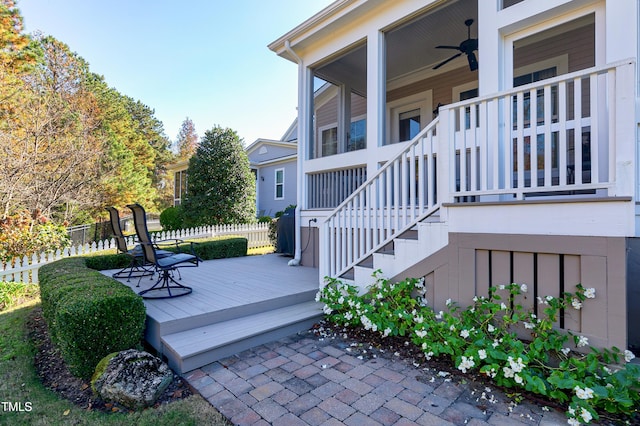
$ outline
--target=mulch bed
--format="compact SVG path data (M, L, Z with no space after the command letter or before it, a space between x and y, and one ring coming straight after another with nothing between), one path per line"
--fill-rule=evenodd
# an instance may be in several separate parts
M129 412L130 410L123 406L104 401L93 393L89 382L73 376L68 369L57 349L50 340L47 325L42 315L42 311L39 307L34 309L29 317L27 325L30 338L33 342L36 350L34 361L35 368L44 386L54 391L61 397L70 401L83 409L107 412ZM185 398L193 394L192 390L182 378L176 375L172 383L163 394L156 403L155 407L177 400Z

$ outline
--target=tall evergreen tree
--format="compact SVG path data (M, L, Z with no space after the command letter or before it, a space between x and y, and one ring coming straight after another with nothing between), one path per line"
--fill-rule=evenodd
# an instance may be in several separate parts
M198 136L193 122L188 116L183 122L179 131L176 142L178 151L178 157L181 159L188 159L195 154L198 147Z
M256 210L255 201L255 182L249 166L249 161L241 140L236 132L231 129L217 126L206 132L194 156L190 159L188 171L188 186L187 197L183 205L187 225L198 226L208 224L223 224L246 223L255 219Z

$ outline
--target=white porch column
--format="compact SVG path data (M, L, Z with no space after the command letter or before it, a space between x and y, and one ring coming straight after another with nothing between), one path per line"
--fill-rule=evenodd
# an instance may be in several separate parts
M504 59L501 36L496 29L498 18L498 11L496 7L487 7L486 0L477 0L478 4L478 58L479 62L478 73L479 83L478 81L479 96L495 93L506 88L501 83L504 74Z
M294 258L289 263L289 265L299 265L302 253L301 225L302 226L300 211L307 207L307 180L305 177L305 160L310 158L309 153L313 153L314 139L313 110L313 71L307 67L303 61L299 58L298 67L298 143L297 166L297 206L295 212L295 251Z
M338 95L339 99L338 112L338 153L347 152L348 143L350 136L351 114L351 86L343 84L339 86L339 90Z
M368 176L371 176L377 169L377 164L374 153L378 147L384 145L386 112L386 49L384 33L376 29L368 34L367 39L367 118L366 126L367 152L369 153L367 163Z

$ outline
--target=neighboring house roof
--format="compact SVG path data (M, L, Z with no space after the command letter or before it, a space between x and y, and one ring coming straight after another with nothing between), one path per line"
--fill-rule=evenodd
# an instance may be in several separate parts
M177 172L187 169L189 164L189 159L184 159L177 162L170 164L167 165L167 169L168 171Z

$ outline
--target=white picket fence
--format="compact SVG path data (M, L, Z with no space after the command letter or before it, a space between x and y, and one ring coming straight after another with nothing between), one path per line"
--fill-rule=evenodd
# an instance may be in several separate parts
M78 245L53 252L36 254L13 260L13 264L0 268L0 281L11 281L29 283L38 283L38 271L41 266L66 257L95 253L116 248L116 244L114 238L89 244ZM153 239L157 241L172 239L193 239L235 235L247 238L249 249L272 246L268 236L268 224L264 223L256 224L226 225L201 227L173 231L165 231L153 234ZM135 244L135 238L131 236L126 239L130 248Z

